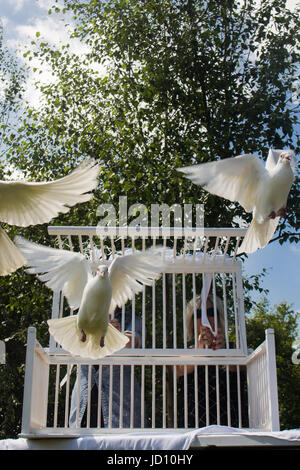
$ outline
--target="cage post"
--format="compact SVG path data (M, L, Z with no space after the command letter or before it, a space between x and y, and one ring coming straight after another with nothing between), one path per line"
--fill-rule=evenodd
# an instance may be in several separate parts
M36 328L30 327L27 334L26 370L25 373L24 400L22 422L22 433L28 433L32 428L37 429L41 429L46 427L47 415L48 395L49 373L49 366L48 357L44 350L36 340Z
M266 343L267 365L269 396L270 418L270 427L271 431L279 431L280 429L279 419L278 400L277 381L276 360L274 329L268 329L265 331L266 335Z
M36 330L34 327L29 327L27 333L27 342L26 355L25 372L24 395L23 399L22 422L22 434L26 435L30 433L31 422L32 400L32 395L34 383L33 384L34 372L34 356L35 352Z

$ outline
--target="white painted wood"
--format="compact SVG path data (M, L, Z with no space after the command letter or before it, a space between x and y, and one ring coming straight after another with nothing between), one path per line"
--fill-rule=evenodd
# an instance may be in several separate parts
M270 421L269 426L270 430L275 431L279 431L280 429L279 419L278 398L277 376L276 367L276 357L275 346L274 329L266 329L266 342L267 364L268 378L267 382L268 386L269 402L269 407Z
M22 427L22 433L30 433L32 429L38 429L46 427L48 396L49 365L45 360L45 354L36 354L36 347L38 347L36 340L36 329L32 327L28 328L27 340L26 363L23 406Z
M274 335L274 331L271 329L266 330L266 339L249 357L247 363L249 412L250 426L255 429L263 429L273 431L279 431L279 425L278 397L277 390L276 363Z
M241 349L222 349L214 350L207 349L205 350L197 348L197 350L188 348L186 349L173 349L169 348L164 350L163 348L147 349L138 348L135 350L131 348L125 348L114 354L114 360L119 361L119 358L126 357L132 357L132 361L137 357L151 357L149 358L158 357L191 357L195 356L199 357L203 356L216 358L220 357L237 357L246 356ZM51 356L48 357L51 362L51 357L55 357L59 361L64 363L67 362L78 362L85 363L86 359L78 357L74 360L74 357L69 355L67 351L58 348L56 352L51 351ZM95 360L91 359L91 363L95 363ZM107 358L102 361L111 360ZM45 348L46 352L47 348Z
M88 386L87 423L86 429L79 426L77 409L75 434L82 435L117 431L112 426L112 401L109 405L109 427L105 430L101 428L102 366L107 365L110 369L109 389L111 395L113 390L113 366L120 366L120 390L124 384L124 366L131 366L130 399L131 404L130 430L134 430L134 371L139 372L142 400L140 412L143 422L147 412L147 430L177 429L178 410L183 412L184 426L188 427L187 370L188 365L205 367L206 411L206 424L210 425L208 384L208 366L215 366L217 385L216 397L217 403L217 424L220 424L221 404L219 386L219 374L221 369L225 368L228 394L226 406L230 416L230 401L229 396L230 382L229 371L231 366L236 366L239 426L242 426L241 413L240 368L247 368L250 427L255 429L278 430L279 426L274 331L266 331L266 341L248 356L245 322L242 277L242 265L237 256L237 249L247 229L213 228L209 229L155 228L143 228L138 231L132 227L79 227L49 227L49 233L56 236L60 248L73 250L78 245L82 254L90 249L92 270L97 266L96 250L105 259L115 255L120 244L123 255L129 243L133 250L140 249L145 250L146 246L163 247L163 258L169 261L162 273L162 279L143 289L140 299L134 297L132 301L133 329L135 329L136 315L142 316L142 342L140 348L125 348L112 356L98 361L71 356L50 338L49 348L42 348L36 340L34 329L28 329L28 337L22 427L22 434L29 435L73 435L75 431L68 428L72 373L72 365L79 376L82 364L89 364ZM197 335L193 337L194 348L189 348L185 317L187 302L201 293L202 276L207 273L213 274L212 292L216 301L217 284L223 295L225 330L225 348L221 350L197 349ZM99 364L98 403L97 429L90 427L91 409L91 369L93 364ZM54 371L54 413L53 424L47 421L49 369ZM63 315L64 298L59 292L53 295L52 318L58 318ZM178 397L177 366L183 366L183 380L185 392L183 408L179 409ZM173 389L173 427L168 415L167 388L170 377ZM198 415L198 368L194 367L195 388L196 428L199 424ZM61 373L66 370L64 398L61 404ZM229 347L229 331L236 333L236 347ZM124 403L121 393L121 418L119 430L124 430L122 415ZM194 243L197 238L202 240L202 256ZM149 370L153 381L149 388L146 384L146 374ZM150 409L144 406L144 398L150 393ZM231 283L233 299L229 298L226 283ZM148 318L152 318L152 331L147 331L146 324ZM121 323L124 330L125 309L123 306ZM230 316L230 299L233 306L233 322ZM194 333L196 330L196 309L194 308ZM77 399L78 404L80 382L78 380ZM170 366L172 371L168 380L167 371ZM217 316L214 308L215 322L217 332ZM171 246L172 256L166 251ZM59 427L60 422L64 422L64 428ZM228 249L233 246L231 257ZM147 302L149 294L152 302Z
M104 238L113 236L126 237L162 237L166 233L168 234L168 238L176 238L185 237L187 238L201 236L213 237L217 236L221 237L228 236L238 239L245 236L247 229L239 228L221 228L171 227L133 227L127 226L121 227L117 226L113 227L101 226L48 226L48 233L51 235L64 235L101 236Z
M26 355L25 372L24 395L23 399L22 422L22 434L29 434L31 430L31 413L33 405L32 398L33 387L36 385L33 382L33 370L35 347L36 331L34 327L29 327L27 334L27 342Z

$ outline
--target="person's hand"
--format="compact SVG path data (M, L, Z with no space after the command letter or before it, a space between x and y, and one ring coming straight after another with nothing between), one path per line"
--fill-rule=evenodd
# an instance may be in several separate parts
M201 328L200 333L198 337L198 348L203 349L207 347L207 348L211 348L213 339L214 337L209 327L204 327L206 326L202 327Z
M215 350L224 348L224 338L220 328L218 328L218 330L217 335L213 337L212 344L212 349Z

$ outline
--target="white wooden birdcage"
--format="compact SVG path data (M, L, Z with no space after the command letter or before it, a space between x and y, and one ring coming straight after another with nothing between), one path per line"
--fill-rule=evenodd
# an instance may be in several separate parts
M272 431L279 430L276 367L273 330L266 330L266 340L253 352L248 352L246 335L242 278L242 264L236 252L245 234L245 229L144 228L118 227L58 227L49 227L49 234L55 236L55 247L83 252L91 260L92 269L96 267L100 259L110 260L118 253L124 253L128 250L144 250L152 246L161 247L165 263L161 278L151 286L147 286L122 309L122 322L124 318L125 307L132 312L132 332L134 336L136 319L141 318L141 344L135 348L125 348L112 355L99 360L86 359L73 356L59 346L51 336L48 348L43 348L37 341L35 328L29 328L28 335L22 426L22 435L29 437L62 436L75 436L121 432L136 430L134 415L138 412L141 424L139 428L148 431L189 429L190 408L188 366L195 365L193 372L193 404L195 412L193 427L216 424ZM189 300L195 299L201 292L205 276L211 276L211 292L216 312L216 296L223 299L225 344L223 349L198 349L196 334L190 343L187 338L186 307ZM70 400L75 378L83 365L87 365L89 371L88 394L85 425L76 421L76 427L69 426ZM120 376L120 402L118 427L112 424L112 402L109 396L108 421L104 428L102 420L102 371L105 367L109 372L109 394L113 389L114 369ZM96 425L91 425L92 410L90 377L93 365L98 365L98 401ZM131 373L129 421L124 425L125 412L123 404L124 369L130 367ZM53 294L52 318L73 314L60 292ZM135 404L133 379L136 375L139 385L139 410L134 409ZM211 371L213 371L214 389L214 419L211 418L212 401L210 389ZM179 366L183 366L180 387L176 371ZM232 404L232 377L234 377L235 405ZM221 377L226 390L225 397L220 387ZM199 421L199 407L203 412L203 420ZM199 387L203 387L201 403L199 397ZM226 407L226 422L221 420ZM232 421L233 407L237 421Z

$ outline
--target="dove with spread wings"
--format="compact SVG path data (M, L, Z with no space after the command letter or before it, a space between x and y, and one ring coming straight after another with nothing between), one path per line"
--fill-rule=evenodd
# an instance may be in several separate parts
M70 210L70 206L90 200L94 194L88 192L96 188L98 183L97 178L99 171L99 165L95 164L92 160L87 160L82 163L72 172L68 175L59 179L48 182L6 181L0 181L0 221L7 224L22 227L26 227L32 225L47 223L60 213L66 213ZM24 265L25 259L4 231L0 226L0 276L8 275Z
M16 245L26 259L26 265L30 267L27 271L32 274L37 274L39 279L54 291L62 291L72 309L79 309L78 314L56 319L48 320L49 330L55 339L62 347L73 355L77 355L88 358L100 358L113 353L127 345L128 338L109 323L109 317L115 310L116 306L120 307L143 289L143 285L152 285L153 281L160 277L161 267L160 257L150 250L122 255L116 255L109 265L105 264L99 265L95 277L92 273L90 262L82 253L48 247L33 243L21 237L15 237Z
M200 185L209 192L234 202L238 202L247 212L252 212L252 220L238 252L251 253L266 246L274 234L281 217L286 217L286 208L288 196L296 174L296 168L293 150L278 150L270 149L266 164L257 156L250 154L240 155L235 157L177 169L195 184Z

